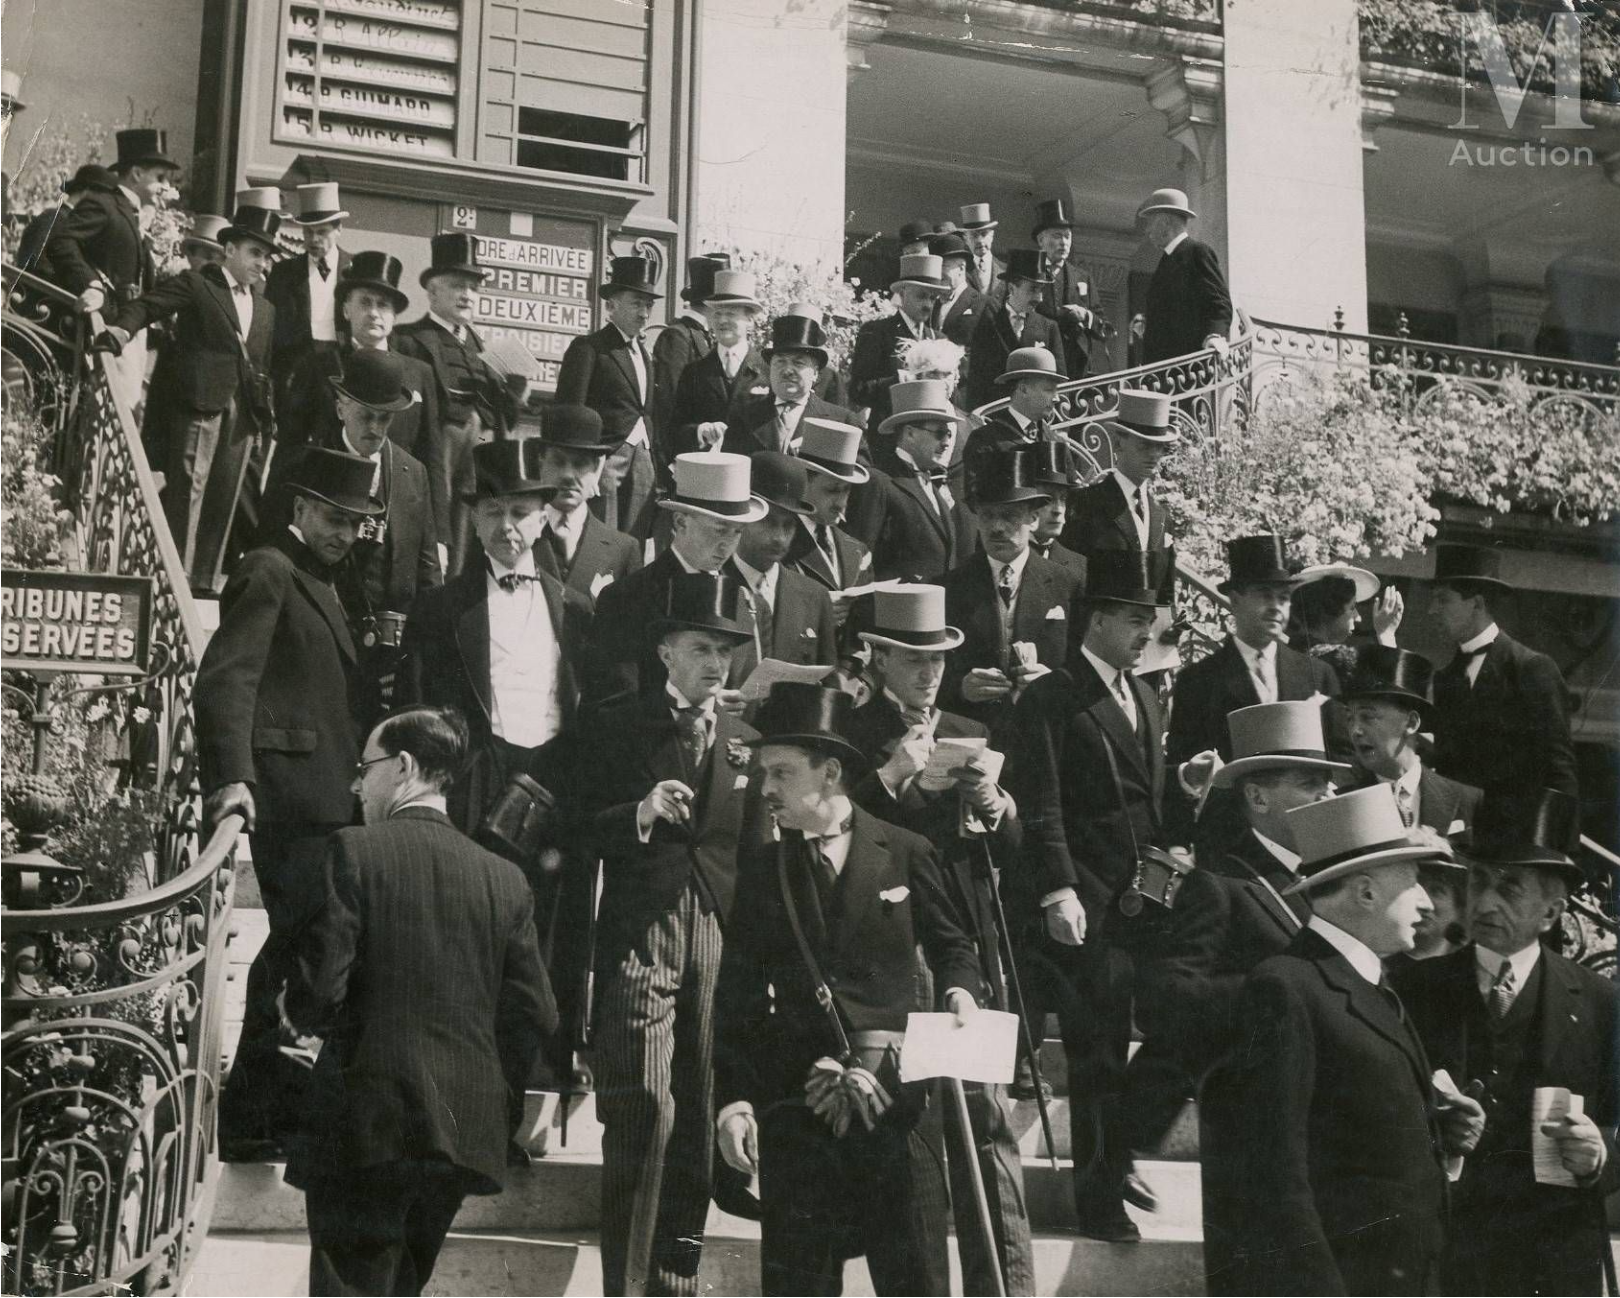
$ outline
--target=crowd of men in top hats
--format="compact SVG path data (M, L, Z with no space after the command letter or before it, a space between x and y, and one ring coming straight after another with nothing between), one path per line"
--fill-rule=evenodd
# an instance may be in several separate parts
M245 190L229 223L197 223L192 269L152 285L132 213L149 173L172 168L159 140L120 140L119 190L88 189L45 243L121 348L159 319L173 322L145 403L171 527L198 590L227 582L196 686L198 755L209 823L240 815L270 922L219 1117L225 1158L288 1156L309 1203L312 1292L420 1292L464 1195L494 1193L521 1163L525 1090L594 1085L603 1132L602 1259L608 1293L696 1293L709 1205L760 1218L764 1293L837 1293L845 1259L864 1254L879 1293L948 1293L947 1234L954 1221L966 1292L1034 1293L1035 1262L1010 1099L1048 1105L1039 1046L1055 1014L1066 1066L1076 1228L1126 1245L1157 1201L1136 1163L1198 1097L1208 1286L1217 1293L1599 1292L1617 1115L1614 986L1558 955L1554 939L1573 888L1577 798L1566 689L1555 665L1498 625L1509 591L1494 549L1438 546L1431 612L1458 652L1441 668L1395 644L1402 600L1359 567L1293 565L1279 536L1231 537L1224 582L1232 632L1213 653L1170 675L1160 651L1176 592L1173 525L1153 482L1181 435L1170 398L1126 388L1099 427L1112 467L1088 483L1058 417L1060 392L1106 336L1063 202L1042 204L1030 248L998 258L987 204L903 248L892 315L862 326L846 377L833 367L820 314L795 305L753 336L764 313L751 274L716 255L690 261L680 314L649 349L643 333L662 286L646 258L613 258L599 291L606 323L569 346L554 401L536 414L487 356L473 322L484 271L472 235L435 237L422 318L395 329L409 303L397 258L338 246L345 214L335 184L300 187L305 255L269 264L283 217L276 190ZM1149 361L1223 345L1231 310L1213 252L1189 237L1186 196L1160 190L1142 212L1160 248L1143 335ZM968 1085L962 1114L897 1069L909 1013L1005 1010L1023 1020L1013 1086Z

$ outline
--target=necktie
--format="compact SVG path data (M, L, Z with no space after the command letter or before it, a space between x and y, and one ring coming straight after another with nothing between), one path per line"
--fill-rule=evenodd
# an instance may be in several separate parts
M1256 653L1254 675L1258 696L1261 703L1273 703L1277 701L1273 667L1269 653Z
M1396 991L1386 978L1381 977L1377 985L1378 990L1382 994L1399 1021L1404 1024L1407 1016L1403 1005Z
M810 863L811 871L824 916L830 911L838 883L838 874L830 858L824 850L824 840L820 838L806 838L805 843Z
M815 529L815 538L819 550L827 562L829 570L836 582L841 580L837 559L836 548L829 524L818 524Z
M319 275L323 282L327 280L331 269L325 259L318 259L315 264Z
M567 541L563 534L554 526L548 523L544 535L560 573L566 573L568 568Z
M1516 981L1513 967L1510 962L1504 961L1488 992L1488 1008L1493 1021L1501 1021L1512 1006L1516 992Z
M1015 337L1021 337L1024 325L1025 317L1024 313L1018 313L1009 311L1009 317Z
M761 588L751 591L754 609L756 650L760 659L772 656L773 643L774 614L772 604Z
M691 768L694 772L701 767L707 746L707 726L702 707L697 706L675 708L676 727L682 750L691 763Z
M1050 552L1053 541L1051 537L1044 540L1038 539L1032 539L1031 543L1031 547L1041 558L1050 558Z
M735 377L736 365L733 353L729 350L722 350L720 359L724 376L728 381Z
M919 725L932 728L932 715L929 710L912 707L901 707L901 718L908 729Z
M793 408L791 404L786 402L778 402L776 408L775 428L779 451L787 453L791 430L788 418L789 413Z
M1415 816L1412 803L1412 791L1406 784L1398 783L1394 786L1397 804L1403 823L1407 828L1411 828L1415 822Z
M1479 666L1490 647L1488 643L1471 650L1463 650L1459 648L1457 661L1471 690L1477 682Z
M1138 727L1134 700L1131 695L1124 671L1116 671L1112 685L1113 693L1134 733Z

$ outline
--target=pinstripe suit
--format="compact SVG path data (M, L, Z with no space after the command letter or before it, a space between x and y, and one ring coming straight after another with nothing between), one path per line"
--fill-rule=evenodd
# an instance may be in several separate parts
M604 1172L601 1234L605 1293L695 1294L711 1185L713 1150L712 1015L722 947L722 928L732 903L739 838L762 838L763 815L747 788L750 754L739 746L757 732L736 719L717 712L706 757L697 769L680 745L668 695L628 698L605 707L581 742L579 796L605 869L598 923L598 1001L595 1036L598 1112L604 1126ZM646 843L637 834L636 805L659 781L679 778L698 794L689 826L657 821Z

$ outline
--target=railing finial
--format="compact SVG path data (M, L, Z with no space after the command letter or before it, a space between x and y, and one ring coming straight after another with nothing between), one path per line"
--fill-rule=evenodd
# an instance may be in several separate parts
M1402 340L1407 339L1411 337L1408 315L1403 311L1399 314L1397 330L1397 334Z
M1336 307L1334 312L1333 327L1336 331L1343 331L1345 324L1345 313L1342 305Z

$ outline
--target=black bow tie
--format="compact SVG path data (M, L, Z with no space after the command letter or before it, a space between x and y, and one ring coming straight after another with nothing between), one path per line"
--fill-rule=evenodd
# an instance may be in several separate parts
M1031 548L1040 556L1044 558L1049 556L1049 552L1052 545L1052 540L1048 539L1044 541L1032 539L1031 544Z
M488 570L501 590L507 593L512 593L516 591L520 583L534 583L540 579L536 575L511 572L504 574L498 574L495 570L493 563L488 563Z

